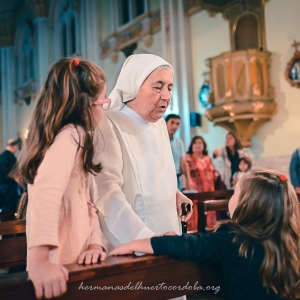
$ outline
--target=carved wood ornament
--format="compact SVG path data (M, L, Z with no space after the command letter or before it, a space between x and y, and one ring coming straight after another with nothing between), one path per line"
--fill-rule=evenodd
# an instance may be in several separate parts
M294 44L293 42L292 47L295 47L295 51L293 56L287 64L287 67L285 71L285 75L287 80L291 85L292 86L299 88L300 88L300 51L298 51L298 46L300 46L300 43L295 41L294 39Z
M229 3L221 9L223 14L228 21L230 28L231 50L209 59L211 93L208 102L213 106L206 111L206 117L216 125L237 133L243 146L248 147L252 145L251 138L263 124L270 120L277 111L278 107L274 100L275 96L275 91L270 82L270 77L269 70L271 53L266 50L264 16L264 6L267 0L254 0L234 1L227 1Z

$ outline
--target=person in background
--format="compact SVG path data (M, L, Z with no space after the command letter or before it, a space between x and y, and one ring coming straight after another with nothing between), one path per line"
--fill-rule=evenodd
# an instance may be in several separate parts
M1 153L0 158L0 207L3 212L15 212L17 205L19 197L18 192L18 184L23 188L25 188L24 184L20 178L21 177L15 176L11 177L10 174L16 166L17 159L15 154L18 150L19 144L18 140L10 139L7 142L6 149Z
M296 191L296 193L300 194L300 148L297 148L292 155L289 168L289 171L291 182L294 187Z
M167 255L179 259L190 259L200 263L204 261L218 261L222 268L225 286L228 292L228 299L241 299L246 300L261 299L265 300L300 299L300 213L298 200L295 191L285 175L273 170L262 169L251 172L238 181L234 194L229 202L229 209L231 220L223 221L215 232L209 233L185 234L178 236L171 232L159 237L137 240L117 247L108 255L118 255L131 254L134 250L156 255Z
M176 170L177 177L178 189L181 189L180 181L179 177L181 176L182 172L181 167L182 163L182 159L185 153L185 147L183 142L180 138L174 137L174 135L180 126L180 121L181 119L179 115L173 114L169 114L165 119L169 136L170 140L171 148L174 161Z
M251 158L245 157L241 158L240 158L238 167L239 169L239 171L235 173L234 172L232 183L231 181L231 186L234 188L237 182L248 172L249 172L252 166L252 163L250 159Z
M222 160L222 170L220 170L220 174L222 179L226 185L227 189L232 189L231 183L233 178L234 173L238 172L239 159L243 157L249 157L247 149L243 148L240 141L234 132L229 132L226 137L226 146L215 150L213 154L213 158L220 157Z
M195 136L192 140L186 155L185 155L183 159L185 163L183 168L185 174L187 178L187 190L196 190L199 192L205 192L214 191L215 176L219 175L215 170L214 166L209 156L208 157L207 145L203 137L199 136ZM217 221L216 216L216 212L207 212L207 225L208 229L212 229ZM188 230L195 230L198 218L197 211L195 209L194 216L188 223Z

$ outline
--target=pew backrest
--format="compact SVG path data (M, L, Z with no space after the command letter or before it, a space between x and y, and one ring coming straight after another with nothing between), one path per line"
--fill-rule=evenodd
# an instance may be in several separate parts
M208 192L194 193L188 194L184 194L190 199L194 201L192 202L202 202L208 200L224 199L228 199L233 195L234 191L235 190L219 190L218 191Z
M0 235L3 237L0 241L0 268L12 267L26 265L27 248L25 232L26 232L26 220L15 220L13 221L0 222Z
M25 233L26 231L26 220L14 220L12 221L0 222L0 235L9 235Z
M229 210L228 209L228 205L229 201L228 199L222 199L218 200L211 200L200 202L197 203L198 219L198 232L207 232L208 230L206 226L206 218L207 212L212 211L220 212Z
M19 236L21 237L16 237L4 239L0 240L0 268L5 268L10 267L21 266L26 265L27 249L26 236Z

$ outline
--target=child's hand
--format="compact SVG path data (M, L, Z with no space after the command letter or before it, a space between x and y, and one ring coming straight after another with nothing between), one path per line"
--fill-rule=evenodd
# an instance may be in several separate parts
M33 283L37 299L57 297L65 293L67 289L66 281L68 281L68 271L63 265L53 264L48 261L43 261L31 265L28 274L30 279Z
M132 254L135 252L139 252L147 254L153 254L153 250L151 244L150 238L145 238L147 239L142 239L133 241L128 243L123 244L118 246L109 253L109 256L117 255L121 255Z
M131 246L131 243L126 243L121 245L120 245L115 248L111 251L110 250L109 256L117 255L121 255L132 254L134 253L134 251Z
M99 258L100 258L101 261L104 261L106 258L106 254L101 245L89 245L87 250L82 253L79 257L78 260L78 264L84 264L82 263L89 264L93 264L98 262Z

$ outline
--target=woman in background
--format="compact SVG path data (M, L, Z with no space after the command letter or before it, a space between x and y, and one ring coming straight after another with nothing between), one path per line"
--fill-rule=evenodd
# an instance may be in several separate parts
M207 146L205 140L200 136L195 136L192 140L186 155L183 160L183 169L187 179L187 184L186 186L187 190L196 190L199 192L207 192L215 190L214 183L215 176L219 175L216 171L210 158L208 155ZM216 212L207 212L207 225L208 229L212 229L216 222ZM188 230L196 230L197 226L198 214L196 209L194 215L191 219L188 224Z
M238 167L240 158L244 157L248 157L249 155L246 148L243 148L240 141L234 132L229 132L226 137L226 146L215 150L213 154L215 159L217 157L222 157L222 172L220 172L222 180L223 180L227 188L228 189L232 189L231 182L232 182L234 173L239 171Z

